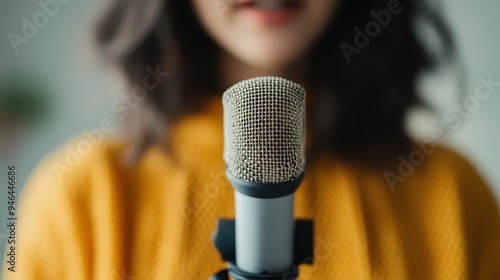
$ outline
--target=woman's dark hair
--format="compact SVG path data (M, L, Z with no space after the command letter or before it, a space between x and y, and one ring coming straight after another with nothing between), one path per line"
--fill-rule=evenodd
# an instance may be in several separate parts
M437 12L423 1L401 0L399 13L391 15L390 24L380 25L379 33L370 22L375 21L374 13L388 9L388 4L400 2L396 0L362 0L354 1L340 0L339 6L327 30L309 52L308 75L306 82L310 86L308 90L315 93L314 103L319 105L308 118L312 119L313 134L310 154L314 157L320 153L328 150L345 158L379 163L408 151L411 143L405 129L405 115L410 107L421 104L416 89L417 79L421 71L434 68L439 58L423 44L416 25L429 23L441 39L442 53L449 57L455 52L450 34ZM131 85L141 85L147 73L146 67L159 68L170 73L169 77L156 88L148 92L146 103L141 101L141 111L155 112L154 117L133 119L141 122L135 147L138 154L157 139L163 140L162 128L201 106L207 97L207 92L222 93L217 63L219 48L202 28L195 15L190 1L164 0L122 0L115 3L98 27L97 40L106 57L111 59L123 72ZM355 38L360 28L364 34L372 32L373 37Z

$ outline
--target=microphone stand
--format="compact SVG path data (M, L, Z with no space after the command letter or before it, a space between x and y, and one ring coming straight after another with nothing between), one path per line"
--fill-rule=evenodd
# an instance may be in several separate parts
M211 277L210 280L229 280L229 275L238 280L296 280L299 274L298 266L301 264L313 264L313 241L314 237L313 230L313 221L300 219L295 221L294 238L294 260L292 265L288 270L275 274L271 274L267 272L257 273L251 273L241 270L236 264L235 231L235 219L219 219L217 223L217 228L213 236L213 243L220 253L223 260L229 262L229 268L221 271Z

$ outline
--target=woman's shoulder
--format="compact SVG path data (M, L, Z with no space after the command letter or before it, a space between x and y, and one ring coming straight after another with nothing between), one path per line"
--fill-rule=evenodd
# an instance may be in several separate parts
M111 138L93 139L84 135L73 137L41 159L31 176L40 177L50 177L58 182L63 182L68 183L79 180L90 172L95 172L99 170L104 170L116 166L121 166L123 161L123 155L126 150L127 146L124 140L117 138Z
M453 148L429 143L416 142L413 149L405 156L398 157L398 167L393 170L391 176L386 172L384 176L391 189L400 191L405 190L412 192L410 190L436 196L441 193L447 197L455 197L469 208L474 207L481 209L486 205L496 205L495 196L488 182L469 158L460 152Z
M470 184L478 184L486 186L487 184L482 175L471 160L466 155L453 148L439 145L435 147L435 151L429 154L428 150L422 149L423 154L428 158L428 164L427 169L432 169L436 172L450 173L463 183Z
M153 175L160 172L164 174L173 168L173 161L161 147L153 145L141 154L141 158L135 161L130 161L128 156L132 147L132 141L124 137L110 137L94 138L90 135L80 135L69 140L47 155L41 160L29 177L24 188L29 192L39 193L50 189L55 192L72 192L75 196L80 196L90 192L107 190L116 192L137 180L144 179L145 174Z
M126 147L125 142L121 140L108 138L94 139L83 135L74 137L63 144L43 157L29 176L23 190L27 196L37 195L42 192L49 193L58 193L70 191L76 191L77 187L84 184L93 174L96 175L103 172L108 169L120 165L121 155Z
M25 220L35 220L43 216L58 216L60 212L67 213L63 215L85 215L97 209L116 209L117 205L124 205L128 201L133 199L137 200L134 204L141 205L159 190L168 192L176 188L167 188L173 183L163 178L169 174L176 174L172 160L156 147L152 147L145 151L141 159L135 163L127 163L125 158L131 146L129 140L122 138L104 138L99 141L93 141L83 135L74 138L61 145L42 159L31 173L20 192L19 204L20 214ZM75 223L76 221L70 219L68 223ZM158 185L167 187L159 189Z
M415 141L411 149L407 153L398 155L394 164L383 172L384 179L386 183L392 191L410 185L428 186L433 189L437 185L442 186L449 186L454 189L461 192L488 192L490 191L487 183L481 174L466 156L454 149L433 143Z

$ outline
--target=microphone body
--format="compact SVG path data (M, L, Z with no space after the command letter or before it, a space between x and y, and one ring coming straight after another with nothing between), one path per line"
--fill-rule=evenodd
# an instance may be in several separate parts
M268 199L253 198L235 191L236 220L235 227L236 259L236 263L239 268L246 271L254 273L261 273L265 271L271 273L279 273L285 271L291 267L293 260L293 236L294 224L293 213L294 195L292 194L280 198Z

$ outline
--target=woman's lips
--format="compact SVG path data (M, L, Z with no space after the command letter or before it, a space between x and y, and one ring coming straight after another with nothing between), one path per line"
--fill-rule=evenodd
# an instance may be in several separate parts
M264 24L280 24L292 19L302 6L302 0L243 0L237 2L236 11L244 13L252 19Z

